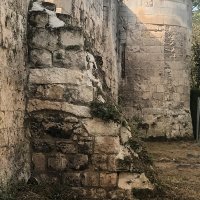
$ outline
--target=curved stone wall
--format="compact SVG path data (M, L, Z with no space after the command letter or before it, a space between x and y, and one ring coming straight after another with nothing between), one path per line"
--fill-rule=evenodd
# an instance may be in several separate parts
M191 135L191 122L189 108L189 88L190 90L188 62L190 57L191 14L191 0L179 0L175 1L169 0L125 0L120 13L126 27L125 75L122 80L121 85L121 102L126 111L127 117L139 117L144 122L141 126L149 136L154 136L179 137Z

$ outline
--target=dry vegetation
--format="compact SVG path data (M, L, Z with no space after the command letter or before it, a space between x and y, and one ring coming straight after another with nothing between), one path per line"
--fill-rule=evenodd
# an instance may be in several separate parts
M166 199L183 200L200 200L200 144L190 141L192 142L147 142L147 147L150 154L158 171L158 175L164 186L166 186L167 192L167 197L160 198L160 200Z

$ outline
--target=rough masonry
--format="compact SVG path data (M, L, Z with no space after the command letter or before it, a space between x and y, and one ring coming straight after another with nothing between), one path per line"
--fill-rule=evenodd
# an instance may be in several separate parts
M1 0L0 3L0 164L0 189L8 184L24 179L28 179L30 172L29 166L30 162L29 146L29 142L24 123L25 115L25 108L26 104L25 97L25 88L27 84L26 69L25 65L27 48L26 45L26 26L27 6L27 2L23 0L16 1L12 0Z
M139 118L142 122L141 127L144 128L144 136L147 137L151 136L156 137L160 136L169 138L180 137L190 137L192 132L189 102L190 86L190 70L189 70L191 35L191 13L192 1L188 0L181 1L163 0L165 1L149 0L126 0L124 5L120 8L120 15L125 22L126 36L124 63L124 72L120 86L120 100L123 107L128 118Z
M33 177L37 182L58 183L70 187L74 198L91 199L135 199L133 190L152 191L157 190L157 183L152 165L145 150L132 132L127 124L106 121L91 115L91 103L107 103L120 104L127 118L131 122L136 118L141 120L138 128L144 129L145 136L183 137L191 135L191 124L189 108L189 72L187 65L190 55L191 1L153 0L136 0L132 1L108 0L57 0L22 2L23 1L0 1L0 45L1 79L0 124L1 128L0 143L0 160L3 166L0 172L0 179L2 187L14 181ZM28 23L28 33L26 33L26 19Z
M130 128L119 123L107 121L97 118L90 113L90 103L95 102L104 103L108 101L116 102L118 76L115 74L117 70L117 64L115 60L118 54L115 44L116 39L115 35L106 35L111 31L116 32L118 3L117 1L108 2L98 1L91 2L95 10L99 11L95 17L87 15L88 1L73 4L74 10L71 12L75 15L61 14L55 15L56 8L54 4L45 2L39 3L34 1L29 12L29 63L30 71L29 78L28 105L27 110L29 114L29 126L31 137L32 159L32 177L39 183L43 182L63 184L70 189L68 198L77 199L135 199L132 192L133 189L153 191L157 189L155 176L151 161L149 160L145 150L142 146L132 135ZM106 16L116 16L108 20ZM108 48L107 44L112 44Z

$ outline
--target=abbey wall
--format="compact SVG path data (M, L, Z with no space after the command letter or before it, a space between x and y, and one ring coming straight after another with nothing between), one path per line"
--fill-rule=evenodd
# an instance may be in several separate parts
M0 149L3 168L0 172L0 179L3 183L12 182L14 175L20 179L34 178L38 183L45 182L63 184L72 188L72 194L83 199L134 199L131 189L148 190L154 191L156 187L156 180L154 172L145 150L130 129L126 121L131 121L135 118L141 119L140 127L146 136L180 137L191 136L191 124L189 106L189 69L187 68L190 54L191 6L190 0L185 1L157 0L137 0L133 1L107 0L52 0L24 2L20 4L10 0L1 2L0 33L1 44L0 53L2 65L1 80L1 93L2 133L0 139ZM123 114L120 118L128 117L123 121L105 121L92 114L91 109L92 102L99 106L106 103L119 104L122 108Z
M190 69L189 69L191 41L191 11L192 3L190 0L186 1L174 1L168 0L164 1L150 0L126 0L124 5L120 11L122 17L126 23L127 35L125 55L125 63L124 72L120 86L120 91L121 103L128 118L134 117L138 118L142 121L141 126L146 137L153 136L163 136L168 138L175 137L191 136L191 123L189 107L190 86L189 81Z

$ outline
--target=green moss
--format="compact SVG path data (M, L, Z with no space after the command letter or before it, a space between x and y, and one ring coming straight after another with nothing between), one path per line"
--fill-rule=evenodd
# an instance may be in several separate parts
M137 127L139 127L139 124L143 124L144 121L143 118L142 118L138 116L136 116L132 117L129 121L129 125L131 129L131 132L139 136L140 134L141 136L141 130Z
M73 51L77 51L81 50L81 46L77 45L70 45L72 46L67 46L65 49L65 50L70 51L70 50Z
M122 115L120 111L117 107L116 105L108 103L103 103L95 101L90 104L91 111L91 115L94 117L100 118L101 119L107 122L108 122L112 121L118 123L123 123L123 119Z
M153 165L153 162L151 158L143 145L142 142L140 142L136 137L134 138L129 139L129 141L125 144L128 146L135 152L139 155L140 160L146 165L149 166L149 165Z
M122 168L130 167L130 166L132 162L132 158L129 156L125 156L127 157L124 157L123 161L122 159L118 159L117 161L118 163L118 167L119 165L121 169Z
M56 55L56 59L59 60L63 59L63 57L62 53L57 53Z

